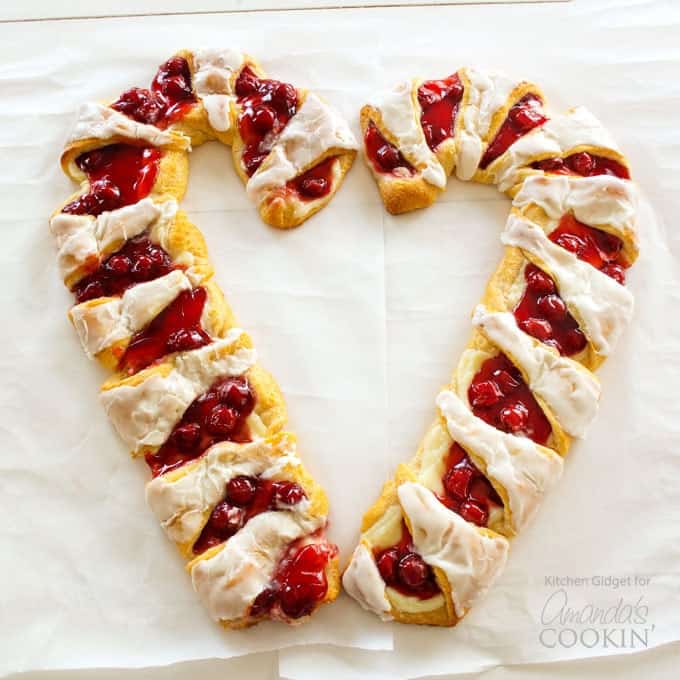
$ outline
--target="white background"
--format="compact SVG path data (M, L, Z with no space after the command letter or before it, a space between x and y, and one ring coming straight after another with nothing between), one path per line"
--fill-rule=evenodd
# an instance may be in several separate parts
M555 108L584 103L605 122L629 156L636 176L657 213L642 224L643 254L630 279L638 304L635 325L601 375L605 394L600 415L588 440L575 448L562 484L529 532L517 544L499 587L458 631L415 631L379 625L342 600L300 632L307 640L396 649L392 652L345 650L333 646L301 647L225 661L196 661L157 671L102 671L96 676L180 678L186 675L311 678L320 676L407 677L545 660L545 652L516 642L533 634L544 574L654 573L654 645L678 638L678 434L676 430L679 368L677 302L680 135L677 131L680 10L676 2L579 1L565 5L397 8L0 23L0 120L0 197L3 206L2 297L7 323L0 361L5 381L0 404L3 474L0 480L0 657L11 668L143 665L217 654L295 643L289 632L256 630L223 639L209 633L170 547L164 542L142 500L143 471L127 461L94 399L100 374L82 358L63 315L69 298L58 282L45 218L70 189L55 162L75 107L83 99L106 98L131 85L147 82L155 66L179 46L238 43L259 57L270 74L319 90L355 123L358 107L373 90L408 75L441 76L466 63L499 68L540 81ZM490 189L452 184L441 202L426 212L394 219L383 214L369 175L359 161L332 206L297 232L281 235L262 226L232 172L227 152L213 146L195 152L186 207L206 234L219 279L244 326L252 332L264 361L282 384L307 462L331 495L334 536L346 555L354 540L358 519L393 466L410 455L433 411L432 399L465 341L470 310L500 253L497 235L509 202ZM485 677L584 676L589 672L635 677L669 672L678 644L626 658L541 664L488 671ZM50 677L92 677L92 671L67 671ZM139 633L150 624L163 648ZM25 16L36 17L36 3L27 3ZM178 621L177 608L192 614ZM17 18L15 6L1 16Z

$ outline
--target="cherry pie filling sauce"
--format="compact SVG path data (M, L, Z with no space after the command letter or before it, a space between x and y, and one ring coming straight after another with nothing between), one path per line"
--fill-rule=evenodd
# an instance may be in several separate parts
M552 432L551 425L539 405L518 369L505 355L501 353L484 361L468 387L468 400L475 415L499 430L516 435L528 437L538 444L545 445ZM457 487L452 473L449 483L455 492ZM462 483L463 473L458 473ZM467 492L471 495L471 486Z
M489 481L473 462L463 448L455 442L450 447L442 480L444 492L437 497L444 505L458 514L464 519L481 527L487 527L492 513L495 509L502 510L503 502Z
M413 176L416 172L414 167L408 162L397 148L385 139L373 122L370 122L364 135L364 142L366 155L372 164L376 172L383 174L390 174L400 177L406 177Z
M137 202L149 195L155 182L162 151L154 147L147 147L121 143L110 145L81 154L76 160L76 164L87 176L90 190L62 208L63 213L98 216L105 211L111 211Z
M193 93L191 75L188 63L183 57L173 57L160 66L157 73L152 82L150 89L142 88L132 88L122 93L117 101L111 104L111 108L141 123L154 125L160 129L164 129L181 119L197 101Z
M625 285L625 270L631 265L625 258L623 252L623 241L615 235L594 228L580 222L571 214L566 214L561 219L558 225L549 235L550 240L567 250L573 253L580 259L606 274L622 285Z
M441 591L435 579L434 571L415 550L410 533L406 525L402 520L401 538L398 543L388 548L374 551L374 558L381 576L387 585L404 595L426 600L438 595Z
M249 613L251 618L258 618L267 614L272 614L276 617L280 611L287 619L297 619L312 613L316 606L325 599L328 589L326 571L328 564L337 554L337 547L327 542L321 530L315 534L301 538L290 544L285 554L279 563L268 587L259 593L251 606Z
M302 201L311 201L323 198L328 195L331 191L333 183L333 177L337 160L337 156L332 156L325 159L305 172L301 175L287 182L285 190L294 192Z
M551 158L533 162L530 167L554 174L573 175L578 175L586 177L601 175L614 176L625 179L630 179L630 173L624 165L614 160L585 152L579 152L563 158Z
M297 110L299 104L297 91L293 85L274 80L259 78L250 67L246 66L241 71L235 83L235 92L241 109L238 118L239 131L244 144L242 155L243 168L248 176L252 176L271 150L277 137Z
M217 442L228 441L243 443L251 441L251 434L246 420L254 409L256 397L246 377L244 376L221 378L214 382L208 390L193 401L173 429L166 442L156 452L147 454L145 458L153 477L160 475L177 468L198 457Z
M541 99L534 94L529 93L523 97L510 108L506 118L495 137L488 147L480 163L480 168L485 169L519 139L533 129L545 123L548 119L542 110L543 103Z
M417 95L421 110L420 122L427 143L431 150L435 151L442 142L453 136L455 123L464 89L458 74L455 73L445 79L425 81L419 86Z
M215 506L206 525L193 547L193 554L198 555L210 548L227 540L246 524L251 518L263 512L270 511L289 510L308 497L300 484L290 481L275 481L257 476L240 475L227 481L224 499Z

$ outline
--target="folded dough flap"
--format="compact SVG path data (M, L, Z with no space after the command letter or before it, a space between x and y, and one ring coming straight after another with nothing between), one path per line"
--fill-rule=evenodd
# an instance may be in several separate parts
M419 107L416 103L415 81L404 81L391 90L377 96L362 111L362 118L366 124L375 124L382 131L388 131L388 143L393 141L397 149L427 183L439 189L446 188L447 175L437 156L428 145L420 121ZM410 178L399 176L401 180ZM387 173L384 177L391 177Z
M402 510L410 528L414 547L425 563L442 571L446 578L450 588L456 616L461 619L476 600L483 596L504 567L509 546L507 539L467 522L459 515L445 507L428 488L413 482L407 482L398 486L397 493Z
M574 254L552 242L538 224L511 213L501 236L503 244L520 248L530 260L546 271L556 280L559 293L579 323L596 352L603 356L609 355L633 315L633 296L626 288L609 276L577 258Z
M386 585L380 573L369 546L362 542L356 548L342 577L342 583L346 592L352 597L365 609L376 614L385 622L393 619L391 612L392 606L387 598L385 593Z
M177 354L170 361L144 370L125 380L105 384L102 389L101 400L116 430L127 445L135 452L162 445L193 400L208 389L217 378L244 374L256 362L256 351L252 349L249 337L240 329L232 328L225 337L198 349Z
M257 202L261 201L268 192L280 188L327 157L355 151L359 146L347 123L339 114L316 95L310 93L280 134L269 155L247 182L246 188L249 196ZM343 175L339 175L332 184L336 184Z
M506 501L505 511L509 526L514 533L518 533L531 519L537 510L543 497L555 484L561 476L563 468L562 458L550 448L541 446L526 438L502 432L473 414L456 394L449 390L445 390L437 396L437 405L452 439L470 453L474 459L482 461L485 475L503 490Z
M164 276L130 287L118 298L99 298L78 304L70 310L69 315L85 352L90 358L116 343L130 338L137 332L143 329L183 291L192 289L191 282L181 270L173 270Z
M534 175L526 178L513 200L513 209L521 215L531 219L536 208L540 209L540 223L549 234L566 214L570 214L581 223L610 233L622 239L630 264L638 255L638 242L636 221L638 194L635 184L629 180L607 175L584 177L568 175Z
M580 151L586 151L611 158L627 168L628 164L611 135L594 115L583 107L576 107L563 114L554 115L543 125L532 130L517 141L499 158L493 169L493 178L501 191L508 191L521 180L521 171L526 169L531 163L542 160L556 158L563 158Z
M225 487L231 479L242 476L262 480L302 482L301 462L297 456L294 437L286 432L276 436L247 443L224 442L214 445L197 460L151 480L146 487L146 500L170 538L177 543L190 548L198 537L216 505L225 499ZM315 489L304 489L305 497L295 497L295 504L282 505L276 507L306 517L312 516L314 508L310 498Z
M174 200L158 203L149 198L144 198L136 203L111 211L104 212L97 216L57 213L50 219L50 229L55 237L58 254L58 264L62 276L67 283L79 278L98 263L100 259L128 240L140 235L153 227L160 228L173 222L178 207Z
M600 394L600 385L595 375L573 360L559 355L557 351L535 339L520 329L510 312L489 312L484 305L478 305L473 316L473 324L519 368L531 390L547 405L563 429L572 436L583 437L590 423L597 413Z

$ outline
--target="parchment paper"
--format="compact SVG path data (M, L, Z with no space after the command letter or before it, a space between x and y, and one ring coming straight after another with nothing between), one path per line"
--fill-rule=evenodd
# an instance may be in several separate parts
M546 647L539 640L541 611L552 591L545 576L651 576L650 585L625 592L626 601L643 595L648 606L649 646L680 638L677 523L680 427L677 416L680 326L676 314L679 246L675 230L679 139L670 124L670 105L678 102L676 37L680 18L653 5L643 15L638 2L613 12L614 3L575 3L560 11L545 7L331 12L64 22L0 27L0 166L2 303L0 437L3 451L0 489L0 673L40 668L145 666L316 643L395 652L348 652L365 678L374 666L391 678L480 669L489 665L626 652L622 649ZM221 633L208 619L194 595L180 561L143 501L144 464L131 463L96 400L103 372L84 358L65 316L70 300L58 277L46 217L72 189L57 167L57 157L77 104L147 84L157 64L183 45L240 45L257 56L271 75L317 90L355 122L358 109L371 92L408 74L443 75L466 63L498 68L539 81L555 108L583 102L600 117L623 146L657 214L645 208L641 225L642 255L629 277L637 305L635 321L601 375L605 397L587 441L575 445L562 482L528 531L515 542L507 570L486 600L454 631L382 625L344 597L299 630L270 625L239 633ZM449 373L470 332L468 316L501 252L498 236L510 202L492 189L453 182L440 202L427 211L399 218L386 217L366 169L359 160L332 205L300 229L282 234L263 226L233 172L228 149L213 145L194 151L186 208L205 234L222 285L244 328L252 333L263 362L281 383L305 461L331 496L331 532L346 559L356 538L360 517L397 463L409 457L434 413L433 398ZM280 651L281 673L287 677L319 677L319 662L331 647ZM617 594L612 588L569 588L572 606L608 605Z

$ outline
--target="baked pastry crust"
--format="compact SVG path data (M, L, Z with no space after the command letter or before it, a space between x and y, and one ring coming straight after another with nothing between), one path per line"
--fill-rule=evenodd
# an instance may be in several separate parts
M321 605L335 600L340 589L337 550L325 537L329 503L324 492L300 463L293 434L285 432L287 413L281 390L271 374L259 366L251 338L238 327L233 313L216 281L203 234L178 207L188 183L188 150L212 139L241 148L234 82L248 64L262 73L251 58L231 50L183 50L161 67L154 83L162 83L180 69L194 86L179 100L182 115L165 124L146 123L120 112L120 103L140 101L147 107L170 105L147 90L131 90L110 106L85 105L60 160L63 171L81 187L52 214L49 224L57 242L59 268L65 284L81 300L68 312L85 352L112 372L101 388L101 399L113 425L135 458L145 457L154 477L147 485L147 500L185 560L195 588L215 620L227 628L241 628L271 617L291 624L303 621ZM341 133L339 143L311 156L301 174L331 156L336 159L330 189L320 200L304 201L293 191L272 185L258 204L266 222L284 228L297 225L324 206L337 191L354 158L353 139L336 113L318 100L315 111L329 130ZM126 165L110 171L126 174L139 195L110 210L82 202L108 177L90 173L110 151L115 163L119 149L129 149L136 160L149 158L149 168ZM288 568L310 546L323 564L314 583L326 582L324 593L294 610L283 605L279 570ZM233 540L241 545L240 561L251 559L257 567L243 583L225 578L223 561ZM256 507L235 504L228 484L241 476L259 494ZM141 342L159 343L160 350L144 363L127 365L122 361L141 333ZM189 423L193 444L179 438L184 416L203 399L208 404L204 422ZM153 466L166 445L178 448L184 458ZM186 294L200 307L177 307L177 319L162 320ZM226 534L223 520L225 508L240 521ZM255 585L268 592L267 606L257 605ZM175 537L179 517L187 517L183 536ZM212 532L210 547L197 543L205 531ZM292 141L291 147L275 153L300 153ZM248 543L249 533L269 541ZM154 171L145 191L136 189ZM178 331L186 334L170 343Z
M544 496L561 476L563 461L574 438L582 436L596 412L601 388L593 372L610 353L632 313L632 297L623 284L623 269L635 263L639 250L636 229L636 189L628 177L628 162L601 125L585 109L573 109L562 116L555 116L516 139L483 169L480 161L515 106L530 99L544 100L541 90L528 82L507 83L469 68L456 72L464 89L452 134L433 151L447 177L454 171L463 179L495 184L514 199L502 239L505 246L503 258L489 280L473 316L473 333L450 379L437 396L437 416L425 434L412 461L400 465L363 518L359 543L344 571L343 586L364 607L386 620L442 626L456 625L502 572L511 540L530 522ZM388 212L395 213L428 206L442 190L423 179L424 165L410 152L416 133L394 114L395 96L389 95L384 105L400 134L385 123L380 106L366 105L361 112L362 132L374 124L384 139L401 153L417 172L407 177L393 177L366 157ZM539 441L498 421L486 421L472 396L487 363L501 356L516 373L507 387L499 387L502 376L487 378L498 390L488 400L505 399L523 380L549 433ZM531 266L550 277L542 295L551 294L583 335L582 347L572 352L549 338L531 335L515 313L530 291ZM473 480L485 480L488 496L455 496L461 490L447 486L455 448ZM592 176L579 176L564 160L583 152L583 164L612 161L611 170ZM415 559L438 587L418 590L401 566L404 559ZM409 97L403 96L401 112L417 126L422 112L417 95L422 80L412 80ZM469 499L489 512L467 515L462 508ZM479 83L497 83L504 96L471 84L475 79ZM535 165L546 159L557 159L553 173ZM402 522L409 534L405 544Z

